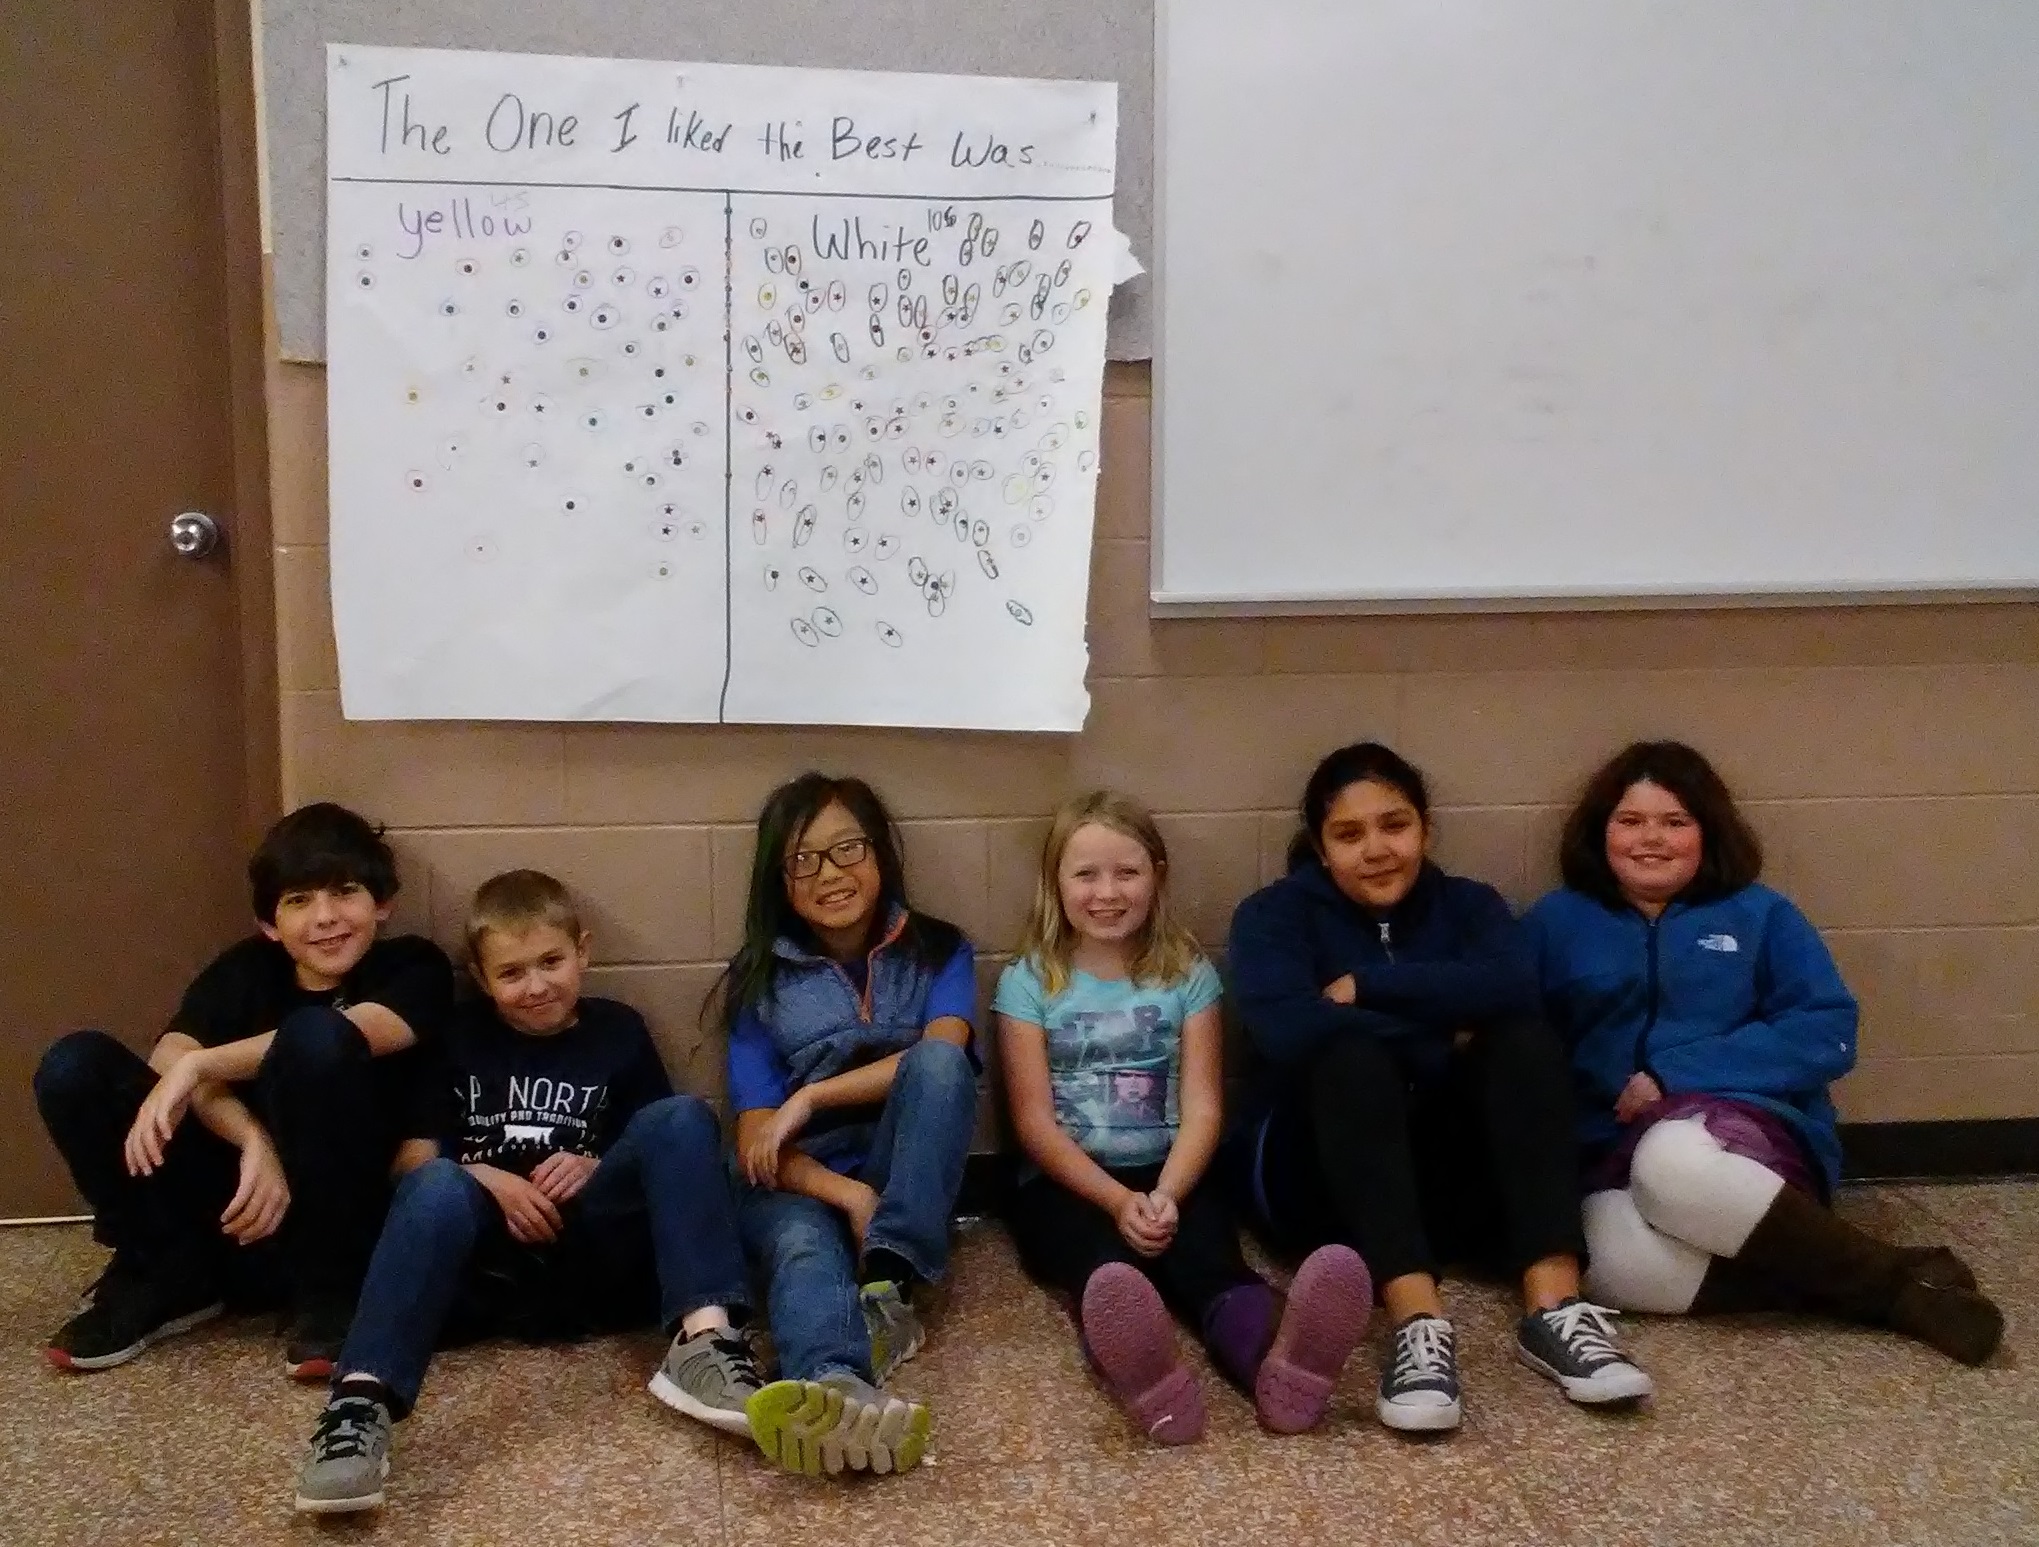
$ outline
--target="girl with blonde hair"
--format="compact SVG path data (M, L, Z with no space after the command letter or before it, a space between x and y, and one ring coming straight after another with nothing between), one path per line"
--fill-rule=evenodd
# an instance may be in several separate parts
M1077 1298L1084 1347L1115 1400L1144 1433L1164 1444L1198 1439L1206 1423L1202 1395L1177 1351L1170 1309L1198 1331L1220 1373L1251 1393L1263 1424L1278 1432L1299 1432L1320 1421L1341 1368L1365 1327L1372 1291L1363 1262L1345 1245L1326 1246L1303 1263L1286 1304L1242 1259L1234 1215L1217 1187L1202 1185L1219 1140L1222 1115L1220 984L1215 970L1167 906L1167 849L1151 814L1124 794L1100 790L1065 802L1056 814L1044 848L1036 901L1019 957L1003 972L995 999L1004 1083L1026 1164L1009 1216L1023 1262L1033 1275Z

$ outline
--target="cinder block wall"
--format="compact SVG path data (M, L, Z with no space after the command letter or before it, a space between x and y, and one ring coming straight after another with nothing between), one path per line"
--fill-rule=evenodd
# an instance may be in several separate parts
M1564 805L1597 759L1633 736L1681 736L1708 750L1749 804L1772 856L1768 875L1822 927L1866 1009L1861 1066L1838 1092L1845 1116L1857 1121L2039 1116L2039 604L1225 621L1147 618L1150 389L1145 367L1114 367L1108 376L1090 621L1092 716L1080 737L815 729L359 723L340 718L327 586L323 369L279 362L272 371L275 522L285 798L345 800L388 824L406 865L400 921L455 946L465 895L492 870L525 863L555 870L587 898L596 931L600 986L646 1011L680 1082L720 1095L720 1046L697 1028L698 1003L740 932L751 817L772 783L812 765L872 779L903 821L911 881L922 904L961 923L979 944L986 993L1020 928L1046 813L1065 792L1102 783L1133 790L1160 812L1176 861L1173 883L1199 936L1217 946L1238 898L1277 872L1303 778L1324 749L1364 735L1389 740L1428 772L1436 795L1438 857L1525 903L1555 881L1554 844Z

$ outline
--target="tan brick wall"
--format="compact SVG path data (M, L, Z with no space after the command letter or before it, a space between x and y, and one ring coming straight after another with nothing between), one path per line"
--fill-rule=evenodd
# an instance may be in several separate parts
M1438 857L1526 903L1552 882L1560 808L1594 762L1634 735L1679 735L1709 750L1749 805L1773 856L1769 876L1821 925L1865 1007L1861 1068L1838 1091L1845 1116L1858 1120L2039 1116L2039 604L1159 622L1147 618L1149 377L1141 367L1109 374L1090 616L1093 712L1080 737L824 729L348 723L340 718L327 593L323 370L284 363L274 374L275 516L285 798L340 798L389 824L407 868L400 920L454 945L465 892L491 870L526 863L555 870L589 899L604 987L650 1015L678 1077L704 1092L720 1090L719 1049L695 1029L695 1007L739 932L751 817L771 784L810 765L859 773L878 785L902 820L916 895L969 930L993 968L1016 938L1046 813L1065 792L1105 782L1136 792L1160 812L1177 860L1174 883L1198 934L1217 943L1238 897L1276 872L1303 778L1324 749L1365 734L1389 740L1427 770L1438 800Z

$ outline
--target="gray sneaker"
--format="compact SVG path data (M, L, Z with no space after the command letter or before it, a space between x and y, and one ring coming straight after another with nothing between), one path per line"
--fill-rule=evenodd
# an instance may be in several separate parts
M295 1503L297 1511L320 1514L352 1512L377 1508L384 1503L384 1484L389 1471L390 1414L381 1402L365 1395L347 1395L344 1388L330 1399L321 1414L297 1486Z
M903 1472L919 1464L931 1436L932 1418L925 1405L888 1395L849 1372L832 1372L815 1381L782 1380L766 1386L747 1404L750 1430L762 1453L786 1470L809 1476L834 1475L847 1471Z
M750 1433L745 1405L764 1385L753 1350L745 1339L728 1329L719 1327L689 1337L675 1336L661 1367L648 1384L650 1392L665 1405L732 1435Z
M1588 1405L1631 1403L1653 1395L1653 1382L1646 1373L1624 1354L1614 1339L1611 1322L1616 1312L1574 1297L1551 1309L1524 1315L1518 1327L1517 1350L1520 1361L1557 1383L1572 1402Z
M873 1372L878 1384L883 1385L899 1367L915 1356L924 1345L924 1332L917 1312L896 1283L878 1280L860 1290L860 1300L871 1347Z

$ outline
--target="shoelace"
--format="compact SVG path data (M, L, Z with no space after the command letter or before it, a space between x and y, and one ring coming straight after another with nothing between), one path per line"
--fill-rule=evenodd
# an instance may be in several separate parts
M746 1339L736 1336L719 1336L714 1339L715 1346L742 1382L754 1386L762 1386L764 1382L754 1349Z
M1398 1332L1391 1383L1400 1386L1416 1379L1442 1381L1450 1375L1453 1358L1454 1333L1450 1325L1440 1319L1425 1317L1411 1322Z
M322 1410L312 1441L312 1449L321 1460L366 1456L377 1404L370 1398L339 1398Z
M1542 1318L1557 1334L1572 1354L1589 1367L1626 1361L1613 1339L1612 1319L1619 1315L1617 1311L1581 1299L1540 1313Z

